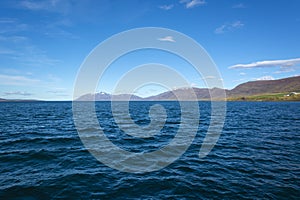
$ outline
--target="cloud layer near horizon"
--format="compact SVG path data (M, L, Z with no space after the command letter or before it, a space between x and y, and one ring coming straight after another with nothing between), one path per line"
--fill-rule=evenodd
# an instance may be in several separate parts
M13 95L26 96L30 96L34 94L26 92L19 91L15 91L13 92L6 92L3 94L8 96L9 95Z
M278 60L260 61L251 63L249 64L237 64L229 67L229 69L245 69L256 68L273 67L291 67L297 65L295 64L300 64L300 58L294 58L296 59Z

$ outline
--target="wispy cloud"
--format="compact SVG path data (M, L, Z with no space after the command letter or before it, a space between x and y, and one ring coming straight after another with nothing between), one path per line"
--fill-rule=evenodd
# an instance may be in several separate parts
M22 0L24 1L20 1L19 5L18 5L19 7L27 10L38 11L47 11L61 13L66 13L69 9L70 3L69 1L53 0L44 0L38 1L26 0Z
M246 8L246 6L242 3L238 3L240 4L236 4L231 7L237 9Z
M265 76L254 79L256 80L275 80L275 78L271 76L267 75L269 76Z
M28 77L22 76L16 76L0 74L0 85L18 85L22 86L27 85L35 85L40 83L40 80L34 79Z
M84 5L80 6L76 3L77 4L71 4L70 1L65 0L46 0L36 1L28 0L24 0L19 2L16 8L28 10L34 12L40 12L40 11L58 14L58 20L54 21L50 19L43 19L42 26L38 25L35 25L35 31L39 32L49 37L59 37L59 38L63 37L71 39L78 39L78 36L73 35L67 28L72 26L73 24L70 16L74 11L75 13L75 9L80 9L76 7L85 7ZM19 30L27 28L26 24L17 24L18 20L12 21L14 20L4 19L2 21L7 22L5 21L10 21L15 24L13 30L18 28ZM5 31L11 31L12 28L8 29L6 27ZM76 12L80 11L76 10ZM86 1L81 1L84 2ZM1 34L1 29L0 32ZM1 18L0 21L1 22Z
M29 38L23 36L13 35L11 36L0 36L1 47L0 48L0 55L6 56L1 59L7 59L12 60L18 64L18 65L35 66L52 66L60 62L59 60L51 58L49 58L45 51L42 50L38 47L32 44Z
M243 72L240 73L241 76L245 76L247 74Z
M257 68L274 67L292 67L300 63L300 58L294 58L296 59L280 60L262 61L255 62L248 64L237 64L229 67L229 69L240 69Z
M245 25L240 21L234 21L234 22L221 25L220 27L216 28L214 32L217 34L221 34L223 33L232 31L239 28L243 27Z
M234 28L244 27L243 26L245 25L240 21L236 21L234 22L230 25Z
M165 10L171 10L174 6L174 4L169 4L171 5L163 5L159 6L160 9Z
M31 1L22 1L20 2L20 6L21 6L27 9L34 10L38 10L47 9L48 6L46 1L40 1L42 2L35 1L37 2Z
M174 38L171 36L166 36L162 38L158 38L159 41L168 42L176 42Z
M0 55L6 55L4 54L9 55L11 55L15 53L15 51L14 50L3 48L5 49L1 48L0 49Z
M246 79L244 78L240 78L242 79L237 79L231 81L233 82L245 82Z
M50 65L52 66L60 61L55 59L49 58L46 53L46 52L42 50L38 47L32 43L30 36L24 36L24 31L28 31L33 28L28 25L21 22L17 19L13 18L0 18L0 41L1 45L0 50L0 55L2 55L2 61L6 59L15 62L19 65L34 66L45 66Z
M290 67L281 67L279 70L274 72L274 74L278 74L287 73L293 72L296 70L294 68Z
M62 37L70 39L76 39L80 38L78 36L73 34L73 33L69 31L69 28L73 26L73 24L71 20L67 19L62 19L60 20L48 23L48 25L44 27L45 29L43 32L46 36L54 38L56 37L58 38L62 38Z
M70 93L69 95L68 92L66 88L52 88L46 92L52 96L59 97L70 97Z
M12 18L0 18L0 24L14 23L16 22L16 19Z
M4 42L8 42L15 43L22 42L28 39L27 37L15 35L16 36L6 36L0 35L0 41Z
M18 20L14 18L0 18L0 24L1 28L0 30L0 34L10 34L14 33L28 30L29 26L27 24L23 23L22 23Z
M66 89L55 89L47 91L48 93L57 94L62 94L66 93Z
M8 95L7 96L11 95L26 96L30 96L34 94L26 92L19 91L15 91L13 92L4 92L4 95Z
M52 74L48 74L48 76L47 77L50 82L54 82L54 83L62 81L61 80L61 78L57 77L57 76Z
M223 25L221 26L217 28L216 28L214 32L217 34L220 34L225 32L225 27L226 29L227 25Z
M180 4L181 3L185 4L185 6L187 9L197 7L195 6L205 5L206 3L206 1L204 0L180 0Z
M37 67L46 66L53 66L61 62L60 60L51 58L42 50L37 47L33 45L29 45L24 47L23 51L22 53L22 49L15 55L13 59L17 60L20 64L21 65Z

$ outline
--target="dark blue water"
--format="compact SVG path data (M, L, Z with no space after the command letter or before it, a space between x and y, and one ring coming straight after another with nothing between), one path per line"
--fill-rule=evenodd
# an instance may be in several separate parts
M227 107L227 115L222 134L217 144L207 157L200 159L198 153L210 121L210 102L199 102L201 111L199 130L193 143L183 156L167 167L161 170L144 174L134 174L117 171L106 166L95 159L84 147L76 131L72 117L72 102L34 102L32 103L0 103L0 199L168 199L275 199L299 199L300 195L300 103L294 102L228 102ZM152 151L165 145L172 140L178 129L180 114L179 105L175 102L160 102L167 110L168 117L165 125L158 136L147 139L137 139L130 136L120 130L112 117L108 102L98 102L96 106L97 115L105 133L113 143L131 152ZM154 103L150 102L133 102L130 106L131 117L138 125L144 125L150 122L147 110Z

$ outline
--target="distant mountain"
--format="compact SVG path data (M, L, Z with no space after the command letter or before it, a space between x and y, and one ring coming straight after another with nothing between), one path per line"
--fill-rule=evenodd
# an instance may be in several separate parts
M120 101L128 99L135 101L139 101L143 100L150 101L173 100L177 100L176 95L180 96L184 100L190 100L191 98L192 90L196 95L198 100L210 100L211 97L210 94L215 97L216 100L224 100L222 95L224 90L217 88L207 89L209 88L182 88L170 91L169 91L156 95L145 98L140 97L135 95L125 94L113 95L102 92L94 94L88 94L84 95L77 99L79 101L91 101L95 99L95 101L109 101L113 98L115 100L120 100ZM241 84L237 86L231 90L225 90L228 99L234 99L238 100L240 98L248 97L256 95L268 94L272 94L283 93L288 94L291 92L300 92L300 76L296 76L298 77L293 77L275 80L252 81Z
M0 98L0 102L30 102L41 101L41 100L27 99L6 99Z
M144 98L135 95L125 94L113 95L103 92L98 93L94 94L87 94L82 96L77 99L77 101L110 101L113 97L113 100L118 100L120 101L129 99L132 101L141 101L143 100L148 101L173 100L177 100L176 95L180 96L182 100L190 100L193 90L199 100L206 100L210 99L210 94L211 92L214 97L222 97L222 94L223 90L218 88L209 89L205 88L182 88L171 91L168 91L160 94Z
M82 96L77 99L77 101L94 101L92 100L99 101L111 101L111 99L119 101L125 100L129 99L133 101L143 100L144 99L140 97L135 95L125 94L112 95L104 92L99 92L101 93L91 94L87 94Z
M298 77L293 77L275 80L269 80L253 81L244 83L239 85L233 89L227 91L227 96L230 97L250 96L255 95L263 94L282 93L296 92L300 92L300 76L296 76Z
M184 100L190 100L193 91L195 95L196 95L198 100L206 100L210 99L210 94L217 99L223 97L222 94L223 94L223 90L219 88L208 89L206 88L197 88L193 87L195 88L182 88L171 91L169 91L153 96L143 99L146 100L175 100L177 99L175 95L175 94L179 96Z
M101 101L110 101L111 99L111 95L103 92L99 92L101 93L91 94L86 94L78 98L77 101L94 101L92 100Z

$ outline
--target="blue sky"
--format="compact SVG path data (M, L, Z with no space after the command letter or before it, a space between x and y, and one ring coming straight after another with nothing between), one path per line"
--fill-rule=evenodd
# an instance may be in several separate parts
M204 47L216 64L222 76L225 88L232 88L243 82L261 79L275 79L300 75L300 21L300 0L279 1L264 0L163 0L116 0L112 1L106 0L50 0L34 1L24 0L18 1L12 0L0 1L0 98L18 98L54 100L67 100L72 98L73 86L78 71L84 59L96 45L113 35L133 28L150 27L161 27L176 30L191 37ZM111 92L113 83L127 70L143 63L158 62L172 66L186 77L191 85L203 87L203 79L211 77L197 77L188 64L173 55L163 52L146 50L121 58L114 63L105 75L97 90ZM140 94L146 96L159 91L149 87L147 92L145 88Z

